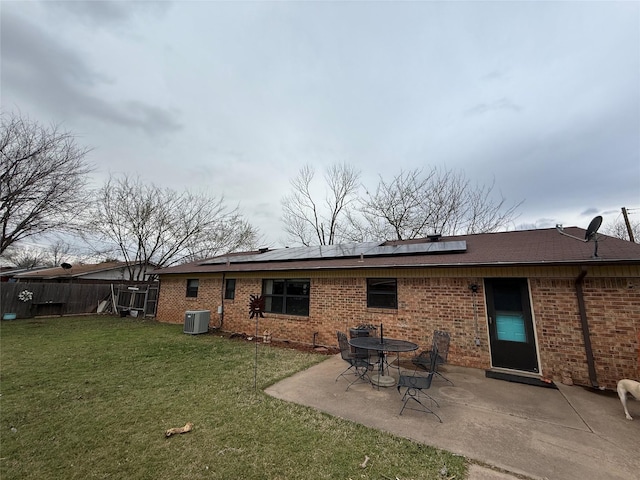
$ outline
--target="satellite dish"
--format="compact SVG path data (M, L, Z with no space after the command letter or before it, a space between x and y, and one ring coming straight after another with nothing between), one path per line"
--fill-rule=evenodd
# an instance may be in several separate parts
M592 239L592 238L595 239L595 236L602 223L604 217L600 216L595 216L597 217L593 218L588 227L585 236L585 241L588 241Z
M68 270L72 268L72 265L68 263L65 262L60 265L63 269Z
M593 218L588 227L585 236L585 241L589 241L593 238L595 246L594 249L594 258L598 258L598 244L597 231L601 225L602 221L602 216L597 216Z
M592 240L594 241L595 245L594 253L593 257L596 258L598 257L598 243L597 232L601 225L603 220L602 216L595 216L590 223L585 234L584 240L578 237L569 234L565 232L561 224L556 225L557 231L561 234L575 239L586 243Z

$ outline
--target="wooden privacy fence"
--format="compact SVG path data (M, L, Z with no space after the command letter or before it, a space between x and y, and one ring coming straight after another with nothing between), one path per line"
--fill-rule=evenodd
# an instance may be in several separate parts
M100 305L104 307L105 311L111 310L115 314L113 304L122 305L118 300L119 286L108 283L71 284L67 283L7 283L0 283L0 311L3 319L7 313L15 313L17 318L28 318L36 316L85 314L97 312ZM143 310L142 315L155 315L155 303L152 303L152 311ZM157 286L154 292L157 298Z

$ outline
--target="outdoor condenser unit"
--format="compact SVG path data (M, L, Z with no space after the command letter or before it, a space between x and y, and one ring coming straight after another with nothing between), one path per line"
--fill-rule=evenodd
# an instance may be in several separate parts
M185 315L183 332L189 334L196 334L207 333L210 319L210 310L202 310L200 311L186 311Z

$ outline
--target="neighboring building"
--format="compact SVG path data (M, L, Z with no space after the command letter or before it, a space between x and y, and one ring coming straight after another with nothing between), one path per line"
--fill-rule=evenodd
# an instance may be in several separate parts
M90 283L94 282L98 283L111 282L130 282L131 277L126 263L118 261L112 261L96 264L63 264L68 268L58 267L47 268L13 274L10 281L27 282L67 283L72 282ZM143 266L137 264L134 268L134 273L133 278L135 278ZM146 278L150 277L147 273Z
M18 281L13 277L16 275L28 272L33 272L48 268L50 267L32 267L28 268L16 267L4 266L6 267L0 267L0 282L14 282Z
M266 297L267 314L259 322L259 333L269 329L274 339L336 346L336 330L346 331L360 323L383 324L385 336L413 341L427 349L435 329L451 332L450 364L524 375L613 389L620 378L640 379L640 245L600 234L597 243L577 241L586 236L583 229L569 227L561 234L555 229L546 229L446 237L434 236L420 240L279 249L228 255L158 270L161 285L156 319L166 322L181 323L187 310L211 310L211 325L227 331L255 334L256 321L249 318L249 295L262 294Z

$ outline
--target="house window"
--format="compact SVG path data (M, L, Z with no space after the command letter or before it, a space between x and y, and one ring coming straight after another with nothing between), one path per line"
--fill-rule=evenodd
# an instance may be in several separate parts
M382 308L397 309L397 279L381 278L371 278L367 280L367 307L374 308Z
M227 279L225 285L225 293L224 298L226 299L233 300L235 297L235 292L236 280L234 279Z
M265 311L272 313L282 313L292 315L305 316L309 315L310 279L299 279L279 280L263 279L262 294L265 298Z
M197 279L187 279L186 297L190 297L194 298L198 296L199 280Z

